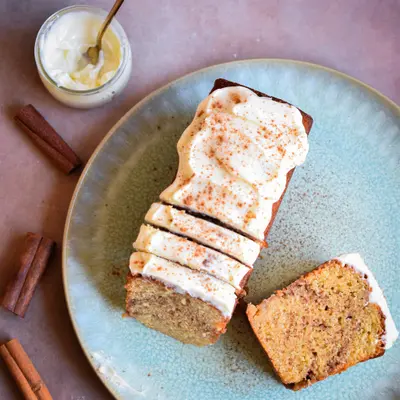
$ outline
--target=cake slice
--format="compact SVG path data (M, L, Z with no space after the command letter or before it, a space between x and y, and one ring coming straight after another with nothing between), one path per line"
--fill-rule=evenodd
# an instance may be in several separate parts
M381 289L359 254L348 254L327 262L311 272L303 276L283 290L279 290L273 295L256 306L248 304L247 315L253 330L269 358L275 370L285 385L295 390L301 389L335 374L339 373L360 362L384 355L385 349L390 348L398 335L397 331Z
M163 202L214 218L223 224L240 232L254 239L264 241L294 168L304 162L308 151L308 141L307 136L312 126L312 118L297 108L288 103L234 83L222 80L218 80L209 96L200 103L193 121L185 131L178 142L179 165L175 181L159 196Z
M231 317L237 302L234 287L229 284L202 272L193 270L148 253L136 252L131 255L130 262L130 273L127 279L126 288L127 292L126 307L129 316L133 317L150 328L155 329L184 343L202 346L214 343L218 340L219 336L226 331L226 326Z
M232 285L241 296L245 294L243 289L251 273L252 269L221 253L180 236L160 230L148 225L142 225L138 236L133 246L139 251L147 252L188 267L195 270L200 270Z
M252 266L259 254L261 249L261 244L235 232L203 219L196 217L176 208L159 203L153 203L150 209L145 216L145 221L150 224L166 229L174 233L187 237L216 250L222 253L230 256L248 266Z

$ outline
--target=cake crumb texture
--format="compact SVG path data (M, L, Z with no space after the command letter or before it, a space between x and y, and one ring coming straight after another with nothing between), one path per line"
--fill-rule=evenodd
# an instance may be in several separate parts
M246 310L252 328L268 356L276 372L284 384L293 389L297 390L345 370L351 366L363 361L383 355L385 348L384 338L385 330L385 317L378 305L369 301L370 288L366 279L351 267L343 264L336 259L324 264L273 295L256 306L250 304Z
M229 319L224 317L221 312L210 304L199 299L192 297L188 294L182 294L158 281L138 275L134 275L129 274L127 280L126 288L127 292L126 303L126 307L128 314L150 328L157 330L182 342L188 344L193 344L199 346L203 346L215 343L218 339L220 335L226 331L226 326Z

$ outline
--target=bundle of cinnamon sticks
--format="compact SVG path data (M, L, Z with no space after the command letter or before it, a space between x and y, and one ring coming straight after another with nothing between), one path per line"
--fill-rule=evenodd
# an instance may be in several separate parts
M51 239L46 238L34 233L28 232L25 241L23 250L19 262L19 266L7 287L1 303L2 306L17 315L24 317L35 290L43 273L44 273L55 244Z
M52 400L52 397L48 389L23 348L17 339L14 339L0 346L0 353L25 399L30 400Z

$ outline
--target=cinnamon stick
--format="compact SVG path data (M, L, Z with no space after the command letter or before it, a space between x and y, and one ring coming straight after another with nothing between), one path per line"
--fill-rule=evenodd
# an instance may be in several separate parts
M21 254L19 262L19 268L15 276L9 283L2 301L2 306L10 310L10 311L14 311L15 306L17 302L28 272L30 268L38 248L41 240L41 236L31 233L27 233L22 254Z
M53 162L57 167L61 169L64 173L69 174L79 167L82 163L76 154L53 128L36 109L33 105L29 104L21 109L14 118L15 121L31 139Z
M49 258L51 254L55 244L52 240L43 237L37 234L28 232L26 236L25 242L22 254L20 258L18 270L13 278L9 283L7 287L1 303L2 306L17 315L24 317L37 285L47 266Z
M0 346L0 353L4 360L10 372L18 386L25 399L30 400L52 400L52 397L48 389L23 348L17 339L12 339L12 340Z

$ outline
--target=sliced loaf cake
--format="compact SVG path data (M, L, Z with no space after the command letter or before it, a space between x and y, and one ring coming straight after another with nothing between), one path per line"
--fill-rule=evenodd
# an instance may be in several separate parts
M126 304L128 314L149 326L186 343L201 345L214 343L225 330L240 295L261 249L265 244L264 240L272 224L295 166L303 163L308 149L307 136L312 124L312 118L298 109L278 99L225 80L217 80L211 94L200 104L193 121L184 133L178 145L179 169L174 183L161 194L163 203L154 203L148 212L135 246L140 251L132 255L126 287L127 291Z

